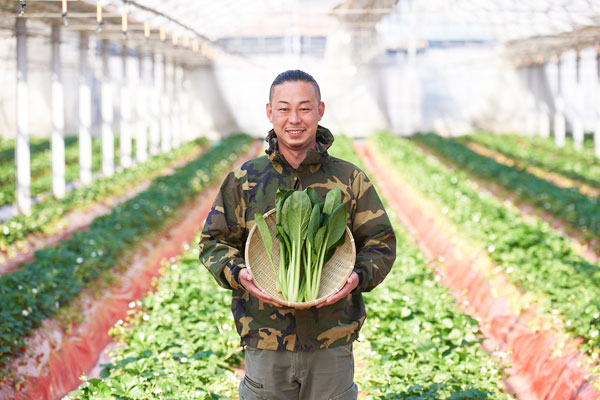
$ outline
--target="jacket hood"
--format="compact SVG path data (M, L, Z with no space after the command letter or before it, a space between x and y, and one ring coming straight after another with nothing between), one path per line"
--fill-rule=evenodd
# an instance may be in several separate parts
M327 151L330 148L334 141L334 135L326 128L319 125L318 124L316 136L316 150L309 150L302 164L310 164L323 163L327 162L329 155ZM278 146L278 141L275 133L272 128L265 139L268 144L267 150L265 151L271 161L277 160L286 164L289 165L287 161L279 151Z

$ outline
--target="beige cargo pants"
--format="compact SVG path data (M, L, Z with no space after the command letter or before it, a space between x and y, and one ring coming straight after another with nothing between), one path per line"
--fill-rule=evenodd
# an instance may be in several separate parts
M357 398L358 389L353 381L354 369L354 359L351 344L343 346L306 352L277 351L246 348L245 359L245 377L239 385L239 392L240 400L254 400L258 399L277 400L353 400Z

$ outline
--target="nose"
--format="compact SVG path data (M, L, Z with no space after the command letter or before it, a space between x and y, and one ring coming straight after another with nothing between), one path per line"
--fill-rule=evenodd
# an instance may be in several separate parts
M291 111L288 119L290 123L295 124L299 123L300 121L300 117L298 112L296 111Z

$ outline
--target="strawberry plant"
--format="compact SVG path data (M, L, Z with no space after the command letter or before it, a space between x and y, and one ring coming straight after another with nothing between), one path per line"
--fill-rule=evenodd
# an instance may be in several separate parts
M252 139L245 135L235 135L224 139L197 159L176 170L174 174L155 178L148 189L114 208L110 214L95 219L87 231L77 232L68 240L62 242L59 246L46 248L35 252L35 261L24 264L22 269L0 276L0 368L8 364L13 356L21 354L27 336L45 318L52 317L62 304L66 304L80 292L81 288L90 284L104 271L109 271L124 253L150 234L160 229L184 202L189 201L225 170L249 144Z
M594 359L600 355L600 268L576 255L565 238L554 232L548 224L542 222L526 223L516 209L507 207L500 201L480 191L463 170L446 168L436 159L425 156L413 142L383 133L374 136L371 142L395 167L398 174L433 201L441 213L446 215L474 243L487 251L489 256L504 272L510 281L536 297L540 311L561 321L565 331L576 337L585 339L580 348Z
M49 198L33 205L31 215L18 215L0 224L0 252L8 253L9 257L15 252L19 242L24 240L30 235L50 235L57 230L57 223L67 212L84 207L94 202L101 201L107 197L124 193L130 188L146 180L161 174L164 169L178 159L195 153L208 142L205 138L201 138L186 143L170 152L152 157L143 163L139 163L128 169L119 170L110 178L101 177L93 181L90 185L76 188L70 191L62 199Z
M438 154L479 177L496 181L508 189L515 192L521 200L531 203L544 210L551 212L568 223L575 228L590 232L596 235L600 235L600 198L591 198L582 194L575 188L562 188L514 166L510 167L499 163L487 157L480 155L454 140L447 140L433 134L414 135L414 139L432 149Z
M547 143L540 138L535 138L513 135L496 135L482 132L477 134L465 136L457 139L460 143L474 142L499 152L516 161L542 168L550 172L554 172L600 189L600 160L594 156L592 152L583 151L583 152L568 148L558 148L552 143Z

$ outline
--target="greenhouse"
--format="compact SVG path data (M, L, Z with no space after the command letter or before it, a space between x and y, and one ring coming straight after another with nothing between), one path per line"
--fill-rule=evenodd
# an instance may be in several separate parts
M0 0L0 399L362 399L441 399L600 400L600 1L596 0L195 0Z

